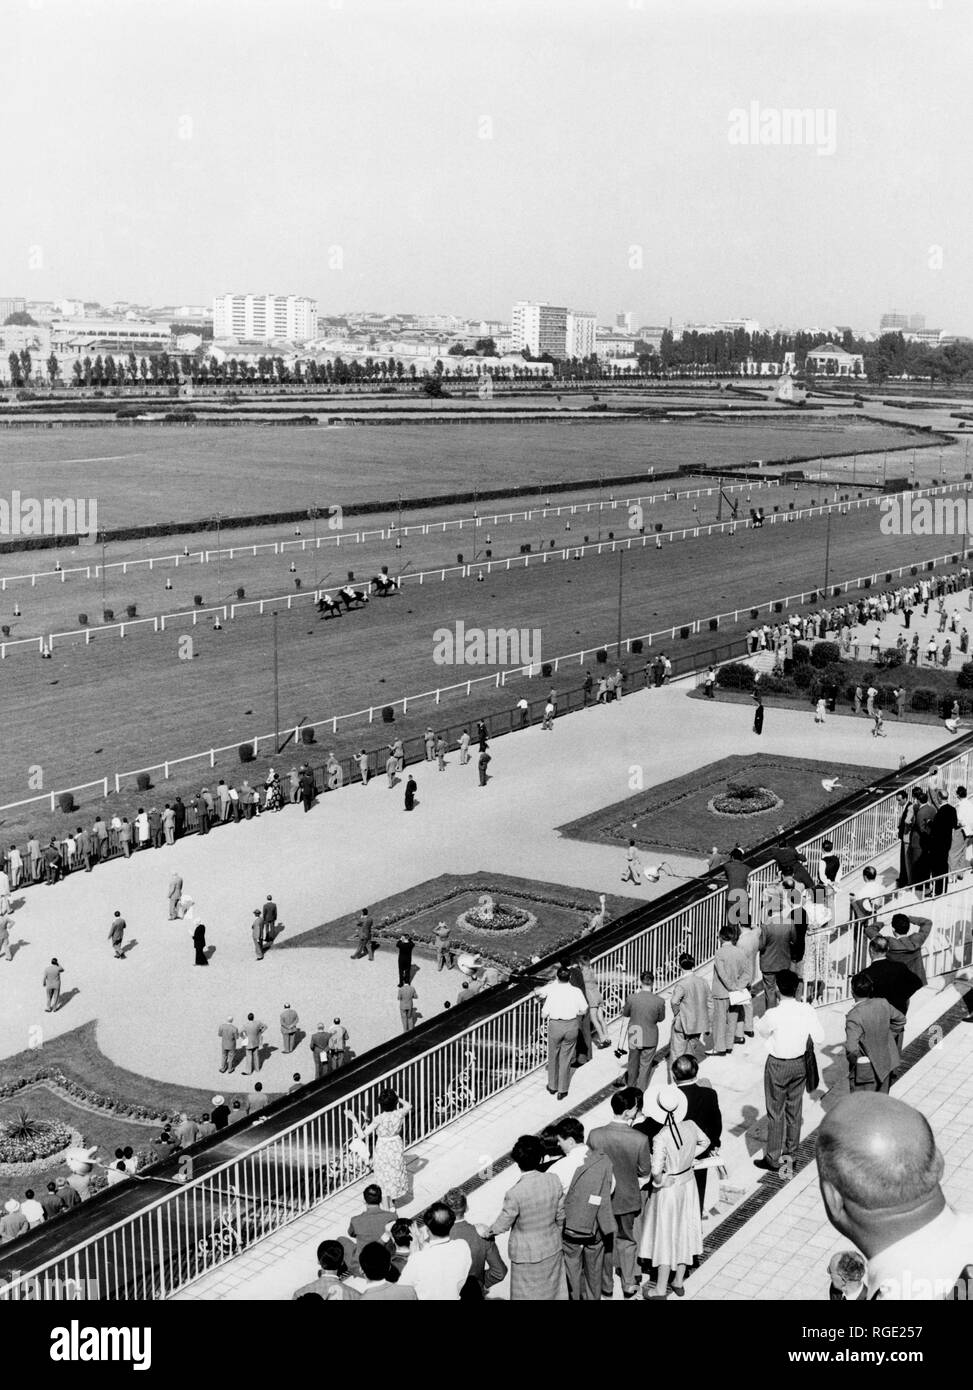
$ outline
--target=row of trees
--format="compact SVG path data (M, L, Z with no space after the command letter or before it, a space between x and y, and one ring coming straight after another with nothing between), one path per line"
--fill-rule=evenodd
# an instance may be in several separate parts
M733 372L749 358L759 361L782 363L786 354L794 352L797 369L804 371L808 352L835 339L829 334L748 332L739 328L733 331L687 332L677 341L669 329L663 333L658 354L642 341L635 346L642 370L676 371L698 367L718 372ZM865 374L870 382L880 383L890 377L905 375L949 382L972 379L973 375L973 343L961 342L940 347L905 340L901 332L885 334L875 341L856 338L849 328L840 335L839 345L849 352L863 356Z
M460 367L459 360L480 354L463 351L450 354L458 360L454 369L439 360L431 374L391 357L344 361L340 356L331 361L287 364L281 356L261 356L255 361L232 358L221 362L201 349L193 354L172 355L168 353L87 356L72 363L71 380L75 387L108 387L192 383L196 385L338 385L414 381L425 376L470 381L472 375ZM783 362L785 353L793 352L798 369L804 369L808 352L827 340L826 336L802 334L688 333L678 343L666 329L657 353L646 343L638 343L638 372L654 375L710 372L733 374L746 359ZM901 333L886 334L872 344L856 339L846 331L841 344L847 351L863 354L868 381L879 384L889 378L905 375L949 383L973 379L973 342L961 342L938 348L904 340ZM524 353L524 365L485 366L482 371L497 380L517 380L535 376L534 363L551 363L555 381L592 381L634 374L631 365L621 367L594 356L557 360L546 353L535 359ZM8 354L10 381L16 387L29 387L46 377L51 387L57 384L62 371L53 352L42 368L36 368L28 349Z

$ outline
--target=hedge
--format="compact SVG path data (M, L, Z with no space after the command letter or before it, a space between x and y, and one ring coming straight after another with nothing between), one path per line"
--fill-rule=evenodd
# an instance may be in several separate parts
M754 686L754 670L744 662L732 662L720 667L717 673L717 683L720 687L731 690L751 691Z

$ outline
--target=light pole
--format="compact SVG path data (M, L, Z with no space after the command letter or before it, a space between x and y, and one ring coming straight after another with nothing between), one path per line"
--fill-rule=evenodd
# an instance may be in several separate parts
M317 530L316 525L319 514L319 509L313 505L308 510L308 516L312 520L313 532L314 566L314 589L317 590L318 584L318 561Z
M887 481L887 448L884 453L883 462L883 490Z
M618 592L617 627L617 659L620 665L621 655L622 627L623 585L623 572L624 550L619 550L619 559Z
M215 517L215 525L217 541L218 586L218 592L217 597L219 601L222 597L222 566L221 543L221 514L218 512Z
M852 487L854 488L856 484L857 466L857 453L855 453L853 457L853 466Z
M106 532L103 530L100 537L101 549L101 577L102 601L103 615L107 604L106 591L106 571L105 566L106 544Z
M831 529L832 514L830 508L827 513L826 545L825 549L824 588L824 599L827 600L828 592L830 557Z
M274 691L275 741L275 755L280 753L279 738L280 721L279 716L279 691L278 668L278 611L273 609L273 657Z

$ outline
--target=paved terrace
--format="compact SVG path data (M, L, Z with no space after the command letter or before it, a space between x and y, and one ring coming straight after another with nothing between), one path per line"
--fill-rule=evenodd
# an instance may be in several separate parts
M630 768L640 765L647 786L660 784L716 759L757 747L750 709L688 699L682 683L564 717L547 733L538 727L494 741L488 787L478 787L474 760L462 768L455 753L442 774L431 764L416 768L419 804L411 816L403 812L402 785L389 792L384 778L329 794L306 816L300 806L101 867L91 874L75 873L54 889L38 885L15 895L14 960L0 963L6 1003L0 1023L0 1055L18 1053L36 1037L53 1037L97 1019L99 1045L113 1062L151 1077L222 1091L216 1028L222 1018L254 1012L272 1027L268 1039L277 1045L276 1020L285 1001L295 1006L305 1027L341 1014L359 1053L398 1032L394 954L380 949L374 964L350 961L351 948L275 951L255 962L249 931L252 909L273 893L288 937L441 874L493 870L570 885L592 896L609 889L645 901L675 886L668 876L639 890L619 881L625 857L619 849L559 838L555 826L630 795ZM819 731L808 712L769 709L759 751L894 767L928 752L943 739L937 725L891 725L887 740L872 740L866 720L834 719ZM208 970L195 969L188 924L168 921L167 887L172 868L179 868L215 951ZM416 983L422 1012L429 1017L457 994L458 978L436 974L422 958ZM312 1074L306 1045L290 1057L275 1051L264 1065L263 1084L268 1092L285 1091L295 1070ZM54 954L65 967L63 1007L53 1015L43 1013L42 968ZM115 960L106 937L116 907L127 918L129 950L124 964ZM702 868L698 860L665 856L673 872L692 875Z

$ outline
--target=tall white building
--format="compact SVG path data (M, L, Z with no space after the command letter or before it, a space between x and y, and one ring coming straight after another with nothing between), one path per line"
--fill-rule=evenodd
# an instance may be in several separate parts
M510 334L512 351L521 351L527 347L534 356L549 353L556 358L585 357L595 352L596 319L593 313L533 301L518 301L513 305Z
M591 312L579 310L569 310L567 314L565 350L564 355L568 358L584 358L596 353L596 316Z
M237 295L227 294L214 298L214 337L217 341L229 338L252 341L270 342L275 339L306 341L317 336L317 301L306 297L274 295Z

